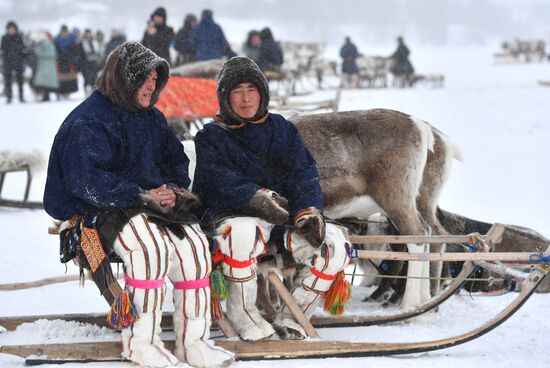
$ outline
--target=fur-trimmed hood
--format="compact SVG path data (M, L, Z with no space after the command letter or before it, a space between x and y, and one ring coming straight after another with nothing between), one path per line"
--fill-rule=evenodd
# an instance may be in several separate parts
M158 101L160 94L166 85L169 77L169 65L166 60L156 55L154 52L137 42L126 42L117 48L111 53L101 74L98 78L96 83L96 87L98 91L112 102L125 108L131 111L137 111L152 108ZM144 108L139 105L137 101L137 92L146 80L152 69L157 69L158 77L156 84L156 88L151 98L151 103L148 108Z
M241 57L237 56L230 59L223 64L217 76L217 96L219 104L219 114L225 123L231 125L236 125L258 120L266 115L268 111L268 106L270 97L268 81L255 62L246 57ZM256 115L249 119L244 119L236 115L231 109L229 103L229 93L233 87L243 82L247 82L255 84L259 90L261 97L261 101Z

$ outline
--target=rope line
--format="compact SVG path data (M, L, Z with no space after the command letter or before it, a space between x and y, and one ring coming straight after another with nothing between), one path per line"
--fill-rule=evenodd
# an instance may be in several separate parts
M492 277L484 278L458 278L448 277L416 276L411 277L407 276L395 275L376 275L372 274L350 273L346 273L345 276L360 276L367 277L384 278L407 279L420 279L439 280L443 280L447 281L448 280L453 281L451 280L474 281L488 281L486 282L503 281L505 278L496 278Z

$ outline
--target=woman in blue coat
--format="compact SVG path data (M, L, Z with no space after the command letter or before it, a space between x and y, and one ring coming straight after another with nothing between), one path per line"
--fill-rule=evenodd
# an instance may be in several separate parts
M35 45L34 48L34 53L37 59L36 71L33 80L33 86L42 96L41 101L49 101L50 92L57 92L59 86L59 82L57 78L56 63L56 49L51 36L46 31L38 31L34 36Z

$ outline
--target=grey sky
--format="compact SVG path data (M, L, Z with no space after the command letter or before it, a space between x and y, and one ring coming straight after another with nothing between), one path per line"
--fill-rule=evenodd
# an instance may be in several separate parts
M163 1L131 0L35 0L31 1L11 0L0 0L0 19L4 23L11 19L17 20L21 29L46 28L56 35L61 24L65 23L70 27L100 29L106 32L115 27L124 30L131 39L139 39L150 14L157 6L165 6L168 12L168 23L177 30L181 25L186 14L193 13L200 16L201 9L208 8L214 10L214 18L224 29L230 42L240 45L249 29L270 26L278 39L302 41L323 41L329 43L340 43L345 35L349 35L361 43L376 44L386 44L393 41L399 33L416 43L429 44L460 43L477 43L493 40L500 41L517 37L521 38L550 40L550 1L546 0L325 0L172 0Z

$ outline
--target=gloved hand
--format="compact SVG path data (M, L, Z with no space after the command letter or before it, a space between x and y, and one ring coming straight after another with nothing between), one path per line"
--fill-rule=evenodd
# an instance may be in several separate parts
M295 230L307 240L313 247L318 248L323 244L325 236L325 223L321 213L317 208L312 207L298 211L295 217Z
M201 207L202 203L199 197L195 194L189 191L184 188L176 187L170 187L174 192L176 196L176 202L174 208L174 212L187 213L193 213Z
M282 196L275 192L268 189L262 188L255 193L251 199L248 206L249 214L252 216L261 218L272 224L279 225L285 224L288 220L288 201Z

